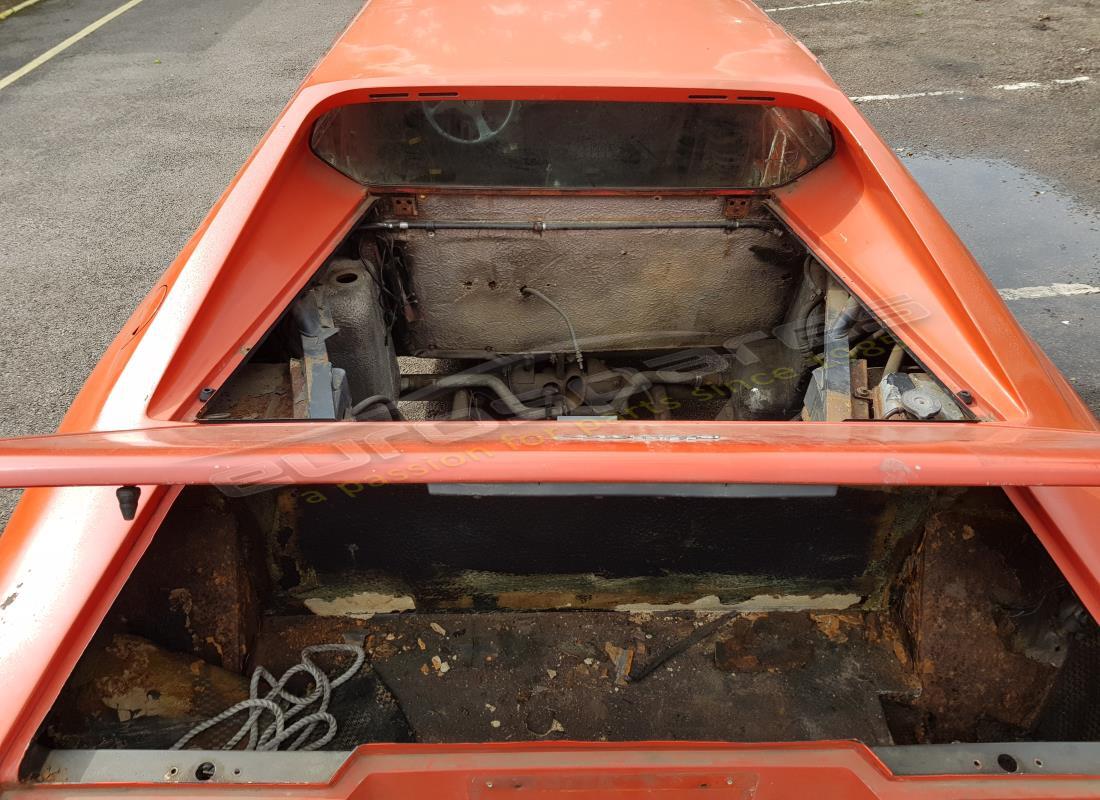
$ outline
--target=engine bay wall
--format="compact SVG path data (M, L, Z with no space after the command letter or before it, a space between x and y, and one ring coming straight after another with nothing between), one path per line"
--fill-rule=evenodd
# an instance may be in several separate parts
M928 496L920 492L896 493L844 488L835 497L737 498L598 496L550 497L459 496L435 495L422 485L370 487L348 484L283 490L275 530L281 533L270 545L280 567L279 584L316 610L354 606L366 596L412 596L416 609L612 609L707 603L730 607L764 597L767 605L852 606L882 595L901 542L915 538L927 512Z
M569 334L560 316L543 302L521 295L521 287L530 286L546 294L569 316L585 349L609 351L720 345L731 338L759 331L769 332L780 323L801 272L801 254L785 238L764 230L675 229L586 231L410 230L401 234L419 306L419 319L408 324L401 337L404 353L434 357L475 356L497 353L550 352L568 349ZM722 221L725 199L718 197L583 197L431 195L418 197L417 220L554 221Z

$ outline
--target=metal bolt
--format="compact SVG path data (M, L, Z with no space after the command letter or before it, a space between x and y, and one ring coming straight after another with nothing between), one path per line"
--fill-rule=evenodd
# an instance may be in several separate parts
M210 387L206 387L201 390L198 396L199 402L206 402L214 395L215 389Z
M957 394L958 397L964 404L969 405L973 404L974 400L973 395L967 390L960 390Z

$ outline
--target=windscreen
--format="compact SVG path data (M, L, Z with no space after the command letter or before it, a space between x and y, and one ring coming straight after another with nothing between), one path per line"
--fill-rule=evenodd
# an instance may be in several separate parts
M822 162L833 149L828 124L808 111L770 106L725 104L531 101L467 101L447 99L421 102L378 102L345 106L329 112L316 124L312 142L315 152L330 165L363 184L374 186L452 186L574 189L597 188L757 189L785 184Z

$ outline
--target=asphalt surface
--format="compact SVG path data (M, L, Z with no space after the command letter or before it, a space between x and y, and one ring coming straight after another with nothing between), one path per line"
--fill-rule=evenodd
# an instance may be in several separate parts
M0 92L0 342L0 436L51 431L122 322L178 251L308 70L360 7L360 0L145 0ZM1001 289L1065 283L1100 284L1100 4L1092 0L1041 2L1037 0L869 0L775 12L773 16L814 51L846 91L857 96L949 91L948 95L865 102L862 109L930 192ZM1096 411L1100 409L1100 358L1093 349L1100 336L1100 293L1081 296L1011 301L1014 311ZM0 22L0 79L120 5L121 0L44 0ZM0 519L6 518L12 495L0 496ZM995 86L1037 82L1038 87L1001 90ZM785 0L764 7L804 4L813 0ZM1091 81L1050 83L1082 76Z

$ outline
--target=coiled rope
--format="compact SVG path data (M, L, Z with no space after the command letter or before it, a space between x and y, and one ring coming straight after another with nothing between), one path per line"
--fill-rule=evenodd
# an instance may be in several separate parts
M256 668L250 681L250 697L192 728L172 746L171 750L179 750L198 735L245 711L249 714L241 727L221 746L222 750L231 750L247 736L246 750L276 751L293 736L297 737L282 749L289 751L319 749L332 740L337 732L337 720L327 711L332 691L356 675L366 658L362 646L347 644L327 644L307 647L301 651L301 662L287 670L278 680L262 666ZM333 680L310 658L315 653L345 652L354 656L353 664ZM302 697L285 690L287 683L299 673L308 673L313 679L313 688ZM320 738L309 741L316 727L322 723L328 728ZM261 730L262 719L266 712L274 719ZM261 697L261 682L266 683L271 688ZM299 716L316 703L316 709L303 716Z

